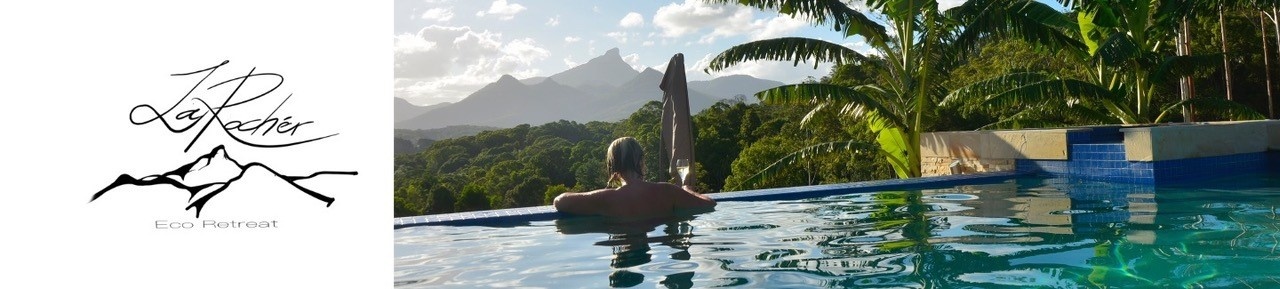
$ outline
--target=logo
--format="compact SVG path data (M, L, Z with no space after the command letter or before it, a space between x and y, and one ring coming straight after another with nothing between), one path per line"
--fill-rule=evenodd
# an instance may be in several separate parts
M241 75L220 81L214 77L217 71L231 62L225 60L218 65L190 72L170 74L175 77L200 77L180 99L163 111L149 104L136 105L129 113L129 121L136 126L163 126L169 133L180 135L195 131L183 152L188 152L208 132L222 132L236 143L250 148L267 149L279 149L316 142L338 135L322 133L318 134L305 132L315 126L313 121L302 120L290 115L277 115L294 94L289 94L277 103L266 103L284 83L285 78L282 74L256 72L256 67ZM331 175L357 175L357 171L320 171L298 174L283 173L262 162L241 163L229 155L225 145L219 144L214 149L175 169L138 178L126 173L90 197L90 202L101 199L108 193L122 186L170 186L190 194L184 211L194 209L197 219L210 200L246 178L268 178L283 181L302 194L306 194L328 207L336 200L305 185L301 181Z

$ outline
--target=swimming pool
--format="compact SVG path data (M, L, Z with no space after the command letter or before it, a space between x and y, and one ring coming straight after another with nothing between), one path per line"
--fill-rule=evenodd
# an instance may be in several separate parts
M1157 287L1251 288L1280 287L1280 178L1275 173L1245 175L1174 186L1120 184L1058 178L1024 177L1001 182L937 189L859 193L790 201L721 202L715 212L644 222L616 222L601 218L575 218L496 226L424 226L395 229L395 286L399 288L478 287L501 286L560 288L641 287L691 288L718 287L870 287L1019 288L1034 286L1057 288L1100 287L1134 288Z

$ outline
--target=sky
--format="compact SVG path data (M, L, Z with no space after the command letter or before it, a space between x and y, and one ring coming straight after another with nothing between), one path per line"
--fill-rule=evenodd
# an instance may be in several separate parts
M705 80L724 75L742 74L789 83L799 82L808 77L819 78L829 73L831 64L820 64L816 70L812 63L793 66L791 62L759 62L745 63L711 74L703 71L707 61L723 50L749 41L788 36L800 36L826 40L866 53L872 52L861 37L846 38L827 27L816 27L803 20L742 6L708 4L700 0L647 1L520 0L396 0L394 10L394 55L395 68L394 95L418 105L457 101L506 74L522 79L555 74L599 56L612 48L618 48L625 61L637 70L652 68L662 71L675 53L684 53L687 76L690 81ZM939 5L945 8L960 5L964 0L942 0Z

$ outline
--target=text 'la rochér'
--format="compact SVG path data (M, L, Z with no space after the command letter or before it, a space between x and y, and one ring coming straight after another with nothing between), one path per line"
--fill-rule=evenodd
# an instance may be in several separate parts
M158 121L172 133L179 134L198 128L184 152L188 150L211 128L225 132L229 137L242 144L253 147L268 148L286 147L316 141L337 135L336 133L315 137L306 137L315 134L299 133L315 122L302 120L286 115L276 114L294 94L286 94L278 103L261 101L283 93L274 93L284 83L285 77L277 73L256 72L256 67L243 74L235 74L230 78L214 77L217 71L227 65L230 61L224 61L217 65L191 72L171 74L176 77L199 78L190 89L166 109L162 111L149 104L136 105L130 112L130 121L136 125L144 125Z

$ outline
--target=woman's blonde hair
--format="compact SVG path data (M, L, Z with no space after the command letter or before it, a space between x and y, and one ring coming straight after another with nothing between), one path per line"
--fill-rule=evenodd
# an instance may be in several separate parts
M623 173L634 172L643 177L644 173L643 164L643 151L638 141L631 137L622 137L613 141L608 148L606 159L606 171L609 176L608 183L613 184L615 180L620 178Z

